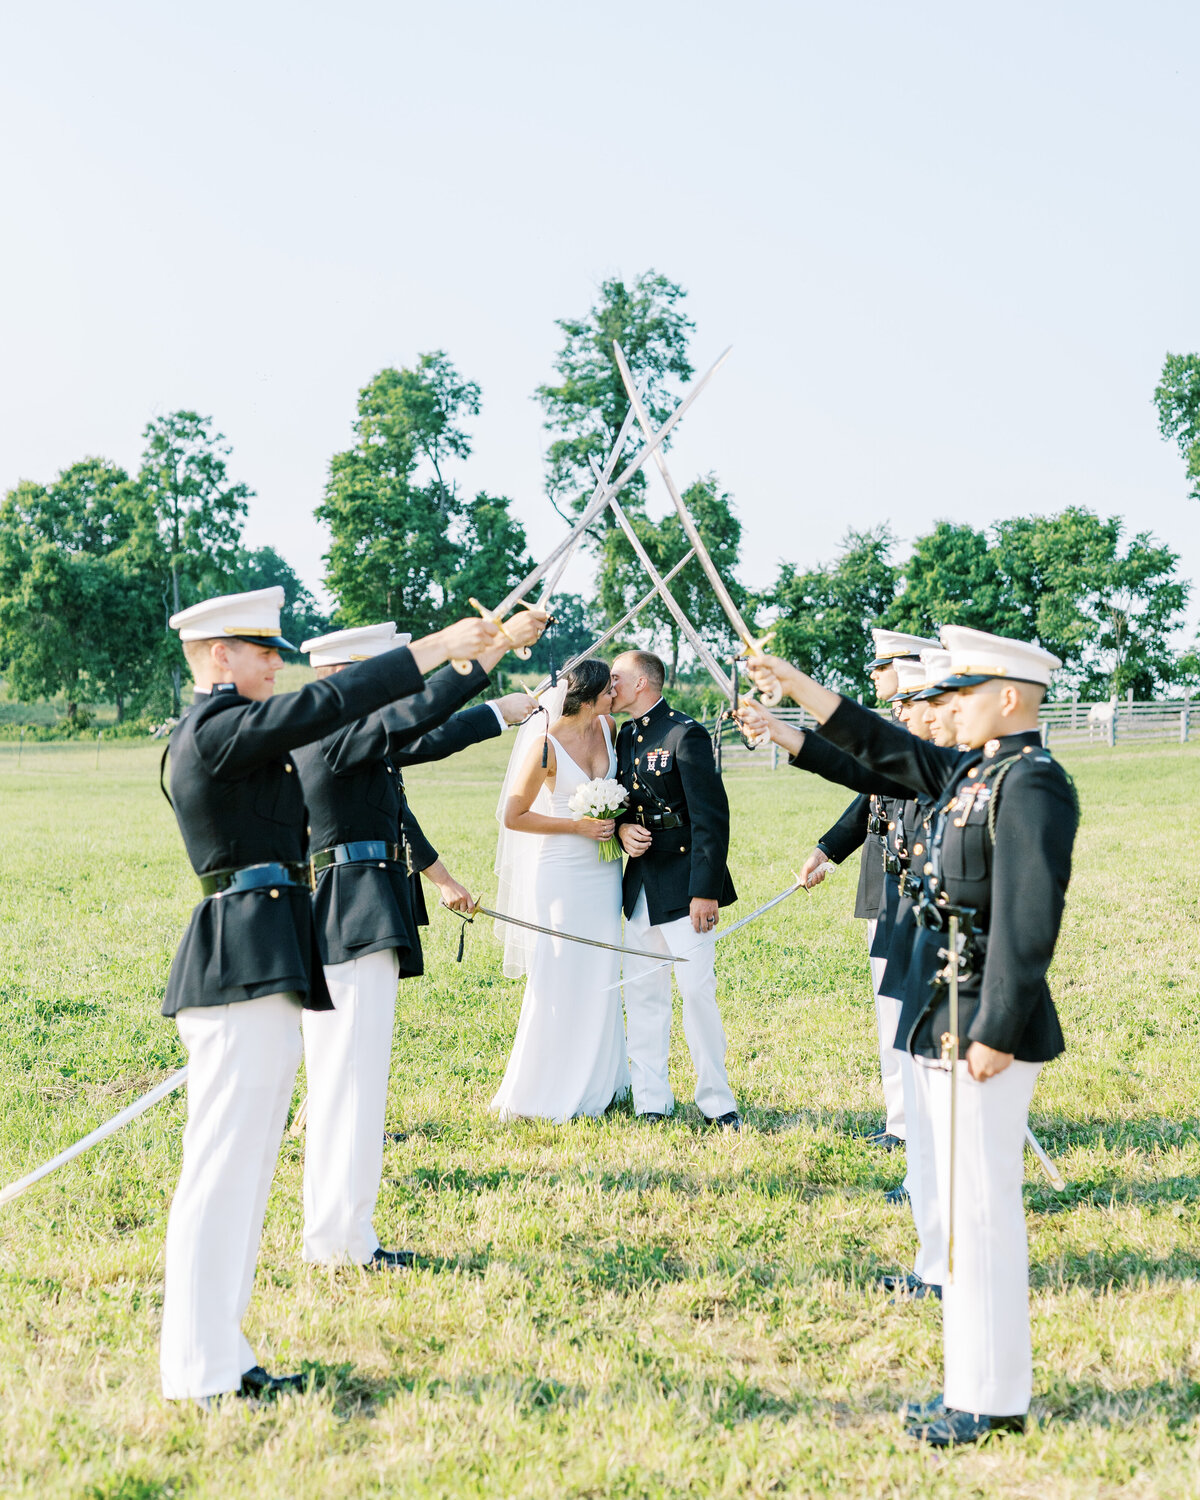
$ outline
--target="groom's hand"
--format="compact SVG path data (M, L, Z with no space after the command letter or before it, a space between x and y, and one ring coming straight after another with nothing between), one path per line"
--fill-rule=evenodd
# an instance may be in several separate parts
M701 935L709 933L715 928L719 919L718 900L709 898L691 898L689 914L694 931Z
M649 849L652 839L650 831L641 825L632 823L622 823L618 829L618 837L627 855L632 858L642 855Z

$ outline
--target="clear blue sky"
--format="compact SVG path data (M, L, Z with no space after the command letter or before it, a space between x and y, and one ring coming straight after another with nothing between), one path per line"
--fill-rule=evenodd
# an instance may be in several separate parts
M680 482L713 468L736 498L745 527L745 581L767 583L781 556L805 564L832 556L845 529L889 520L903 539L950 515L976 523L1078 503L1121 514L1182 552L1187 576L1200 580L1200 505L1187 501L1182 459L1159 438L1151 397L1165 351L1199 350L1197 143L1200 136L1200 7L1192 3L707 3L340 3L38 3L3 7L0 112L0 488L95 452L134 466L147 418L182 405L212 414L234 445L233 474L254 487L248 540L275 545L315 584L325 540L313 518L331 453L348 445L356 392L378 369L442 347L484 393L464 485L512 495L536 553L561 531L542 492L543 427L531 391L550 375L559 317L585 312L602 277L657 268L688 288L699 367L732 341L736 349L675 446Z

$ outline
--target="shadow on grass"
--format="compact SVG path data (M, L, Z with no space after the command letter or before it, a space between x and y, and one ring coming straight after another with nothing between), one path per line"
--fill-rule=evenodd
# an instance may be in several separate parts
M1114 1391L1098 1385L1053 1388L1034 1404L1033 1413L1043 1425L1047 1423L1072 1422L1088 1427L1120 1427L1134 1425L1156 1417L1164 1418L1173 1435L1188 1436L1194 1431L1197 1411L1200 1407L1200 1380L1181 1369L1173 1379Z
M1045 1146L1051 1142L1060 1149L1070 1146L1099 1146L1112 1150L1143 1149L1192 1145L1200 1143L1200 1118L1173 1119L1147 1116L1133 1119L1098 1119L1066 1120L1060 1117L1032 1119L1030 1123Z
M311 1380L313 1392L329 1395L335 1414L341 1418L373 1414L398 1396L413 1395L432 1402L442 1398L468 1398L480 1404L484 1398L499 1393L507 1397L518 1416L530 1417L555 1409L568 1409L581 1403L588 1395L586 1387L539 1376L489 1375L463 1377L453 1380L402 1374L372 1376L360 1371L352 1364L305 1361L301 1371Z
M1133 1249L1125 1251L1092 1251L1066 1254L1036 1262L1030 1267L1030 1282L1033 1289L1083 1288L1097 1293L1140 1285L1193 1284L1200 1282L1200 1262L1195 1255L1179 1249L1159 1256Z

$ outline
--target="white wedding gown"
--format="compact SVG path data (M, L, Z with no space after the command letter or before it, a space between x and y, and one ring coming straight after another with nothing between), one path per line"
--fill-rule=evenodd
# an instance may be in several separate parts
M501 1086L490 1105L504 1119L539 1118L561 1123L575 1116L600 1116L614 1099L630 1090L630 1078L619 986L620 954L540 934L534 937L516 1036ZM581 835L521 835L540 840L532 866L534 921L555 929L615 944L621 943L622 861L601 861L597 842ZM557 773L553 793L543 786L533 810L558 818L570 818L569 799L589 778L553 737ZM601 720L610 761L605 775L615 777L616 759L606 720Z

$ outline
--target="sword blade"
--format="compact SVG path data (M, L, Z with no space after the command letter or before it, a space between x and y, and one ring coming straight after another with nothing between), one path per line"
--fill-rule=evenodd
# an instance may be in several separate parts
M787 899L798 890L805 888L803 881L797 880L756 909L714 936L714 943L724 940ZM660 955L649 955L643 954L639 956L652 956L658 961L652 970L668 966L680 960ZM607 986L599 993L606 993L623 985L627 981L623 978L615 983ZM684 955L698 951L701 945L697 943L685 951Z
M558 670L562 674L606 644L640 613L642 609L658 595L658 588L652 588L634 607L592 642L590 646L567 661ZM694 549L689 549L664 577L664 583L669 583L694 555ZM550 685L550 679L548 675L531 691L534 697L540 696Z
M1060 1192L1065 1191L1067 1184L1056 1164L1045 1150L1027 1125L1025 1131L1025 1141L1034 1154L1054 1189Z
M708 648L700 638L646 551L615 495L610 497L609 504L636 555L653 583L658 594L699 659L726 697L733 692L731 680L718 665Z
M958 943L959 917L951 914L948 925L949 997L950 1113L949 1148L949 1175L946 1278L948 1283L953 1283L955 1239L957 1092L959 1064L959 966Z
M188 1067L184 1066L106 1122L55 1156L38 1168L0 1190L0 1206L14 1199L36 1183L128 1124L184 1083L188 1074Z
M622 946L573 934L515 917L477 904L474 911L504 923L566 940L615 952L657 959L662 958L661 954ZM688 960L681 958L670 958L669 962L682 962Z
M657 465L686 533L726 615L738 636L747 647L753 647L754 639L717 569L672 478L660 449L656 446L654 453ZM631 403L643 432L650 436L649 419L633 381L626 359L619 345L614 342L614 348L619 369Z
M602 468L598 467L593 459L592 465L597 481L597 489L608 486L617 461L635 421L635 415L631 407L626 415L615 442ZM563 575L571 561L584 533L580 532L577 540L566 552L546 582L545 587L538 601L539 607L546 608L550 599L556 591Z
M570 549L607 505L609 493L619 493L660 447L730 353L728 347L700 378L695 382L660 429L647 434L647 443L610 485L597 488L572 529L547 556L495 609L494 616L504 616L545 576L566 551Z

